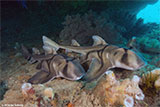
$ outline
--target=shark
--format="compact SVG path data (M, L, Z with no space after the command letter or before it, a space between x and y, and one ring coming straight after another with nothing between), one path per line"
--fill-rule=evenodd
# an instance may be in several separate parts
M79 61L80 59L81 64L83 64L89 61L90 61L89 66L85 74L82 79L86 81L86 82L90 82L98 79L105 74L105 72L111 69L116 68L120 68L128 70L133 70L131 71L137 70L146 65L147 63L142 57L132 50L127 48L124 48L113 45L109 45L104 39L97 35L93 35L92 37L93 41L93 45L91 46L80 46L80 45L76 40L72 40L72 44L71 46L61 45L57 43L49 38L45 36L42 37L43 43L43 48L46 52L46 54L50 54L55 53L60 49L64 49L68 51L66 52L73 52L81 55Z
M60 77L64 78L68 80L78 80L82 78L85 74L85 71L82 66L77 59L69 57L65 55L61 54L41 54L38 49L34 48L32 48L33 53L29 52L29 51L26 47L22 45L22 53L25 58L26 59L30 62L29 63L33 64L37 62L38 62L38 64L36 68L40 71L33 75L28 81L28 83L37 84L42 84L52 80L56 78Z

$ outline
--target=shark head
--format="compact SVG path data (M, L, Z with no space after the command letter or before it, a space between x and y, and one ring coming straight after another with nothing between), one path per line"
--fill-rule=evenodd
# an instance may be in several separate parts
M108 57L110 60L113 66L116 67L125 69L130 70L135 70L139 69L147 64L143 59L143 58L138 55L133 51L128 49L122 48L119 48L115 49L110 53Z

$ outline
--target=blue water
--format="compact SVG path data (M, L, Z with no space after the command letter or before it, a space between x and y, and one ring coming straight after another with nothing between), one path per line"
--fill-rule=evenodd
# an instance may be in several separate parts
M159 1L154 4L150 5L148 5L142 10L137 14L137 19L140 18L144 19L144 23L154 22L155 23L160 24L160 0L157 0Z

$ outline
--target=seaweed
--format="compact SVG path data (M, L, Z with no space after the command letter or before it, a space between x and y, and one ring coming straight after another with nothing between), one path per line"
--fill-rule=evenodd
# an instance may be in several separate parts
M159 75L155 75L150 72L145 73L147 72L143 73L142 76L142 80L140 86L140 87L147 98L148 97L152 97L156 96L156 95L158 91L155 87L154 84L157 79Z
M109 10L111 9L107 10L107 13L109 13L110 18L115 24L125 28L125 32L120 33L126 38L129 39L133 36L140 36L145 34L150 31L150 27L149 24L145 24L143 23L143 19L139 18L141 19L137 19L136 16L136 14L134 13L129 12L131 11L120 10L116 11L118 10Z

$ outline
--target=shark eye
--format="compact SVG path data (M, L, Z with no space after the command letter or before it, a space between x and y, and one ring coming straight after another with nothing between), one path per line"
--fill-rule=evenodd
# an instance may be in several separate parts
M116 56L118 52L117 51L112 55Z

